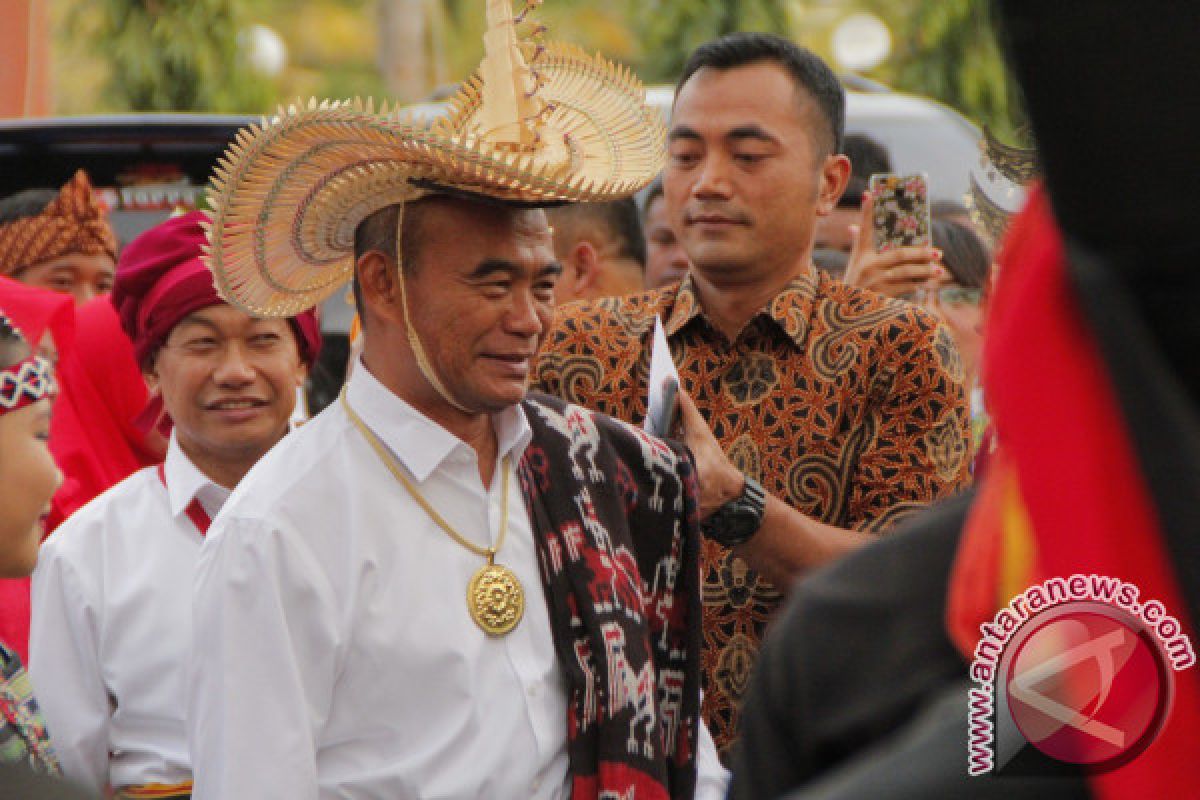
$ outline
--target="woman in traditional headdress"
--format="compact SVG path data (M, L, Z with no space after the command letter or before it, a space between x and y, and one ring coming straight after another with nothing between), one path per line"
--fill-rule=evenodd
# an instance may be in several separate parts
M0 306L14 327L20 331L27 347L35 355L43 358L57 369L60 361L72 358L71 347L74 340L75 313L71 299L65 295L23 284L11 279L0 276ZM0 640L23 660L27 660L30 611L29 590L29 577L22 575L12 578L0 573ZM45 530L53 530L58 520L47 520Z
M0 309L0 576L12 578L27 576L35 565L51 498L62 479L47 447L50 419L50 398L55 390L53 370L47 360L35 354L12 321ZM41 772L57 775L60 770L20 657L0 641L0 763L24 763Z

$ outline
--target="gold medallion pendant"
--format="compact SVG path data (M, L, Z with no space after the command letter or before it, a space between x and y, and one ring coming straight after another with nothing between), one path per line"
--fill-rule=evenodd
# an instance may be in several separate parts
M469 582L467 593L468 610L476 624L486 633L493 636L505 635L513 630L522 618L525 604L523 587L515 574L509 568L489 562L477 571Z

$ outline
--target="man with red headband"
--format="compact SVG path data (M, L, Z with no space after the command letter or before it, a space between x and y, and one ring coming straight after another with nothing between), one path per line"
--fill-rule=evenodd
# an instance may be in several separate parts
M77 512L45 542L34 582L30 666L49 701L47 709L66 774L97 791L111 785L118 797L170 797L190 794L191 769L184 723L183 668L190 644L192 576L208 524L249 468L286 433L296 394L320 348L316 317L311 311L288 319L256 319L220 301L201 259L205 216L198 212L169 220L137 238L123 251L112 298L151 390L149 425L164 412L174 425L164 465L140 470Z
M72 295L78 305L111 290L117 253L117 240L108 222L105 209L97 199L85 171L79 170L60 190L30 189L0 200L0 274L8 275L24 283Z

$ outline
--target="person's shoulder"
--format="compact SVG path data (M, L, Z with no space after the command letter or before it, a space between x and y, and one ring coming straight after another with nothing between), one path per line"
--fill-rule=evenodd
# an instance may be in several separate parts
M849 285L821 272L818 282L815 298L818 313L823 310L838 309L842 313L826 317L836 319L848 328L865 328L895 335L902 332L929 334L937 329L938 321L931 313L912 303L884 295L869 289Z
M655 318L661 316L673 305L678 289L678 284L628 295L570 302L556 308L554 331L559 335L577 332L592 334L609 334L624 340L641 338L652 329Z
M222 509L220 518L268 519L280 508L285 506L293 499L335 487L344 473L334 462L350 426L336 402L286 435L251 468L238 484Z
M102 548L114 537L132 533L140 535L145 528L146 514L157 502L168 516L165 493L157 474L157 467L153 466L138 470L98 495L69 516L43 542L38 559Z
M948 333L933 314L916 304L883 295L871 290L849 285L821 273L814 299L814 317L829 327L826 335L852 336L868 344L872 352L871 363L880 358L895 360L900 363L910 363L918 348L933 349L938 359L954 361L953 343Z

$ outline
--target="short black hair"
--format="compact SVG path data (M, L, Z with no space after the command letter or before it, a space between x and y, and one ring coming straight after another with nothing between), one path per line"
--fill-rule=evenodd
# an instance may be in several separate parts
M51 189L28 189L0 199L0 225L10 223L21 219L40 215L50 203L58 197L59 191Z
M353 250L355 264L366 253L374 251L385 254L390 258L394 258L397 251L396 242L396 231L400 213L404 213L404 225L401 236L401 256L403 267L410 276L415 270L419 253L417 242L416 229L419 225L419 200L405 204L393 204L380 209L365 217L355 229ZM356 268L353 275L352 288L356 311L362 326L366 325L365 308Z
M851 174L846 188L837 205L842 208L861 208L862 195L868 188L870 176L876 173L889 173L893 171L890 155L886 147L879 141L864 133L850 133L845 135L841 152L849 158L851 165Z
M646 262L646 241L636 201L632 198L625 198L614 201L591 203L578 203L545 209L554 225L573 227L588 223L603 228L604 233L616 246L618 256L635 261L644 269Z
M819 56L783 37L774 34L757 32L737 32L725 35L700 45L689 56L676 87L676 97L687 82L698 70L705 68L724 70L766 62L774 63L784 68L798 88L804 89L814 102L827 127L815 139L826 155L841 152L845 125L845 95L841 84L834 72Z
M954 220L945 218L934 219L931 225L932 244L943 252L942 263L950 272L955 281L964 287L973 288L984 288L991 265L991 256L988 248L980 237L973 230Z

